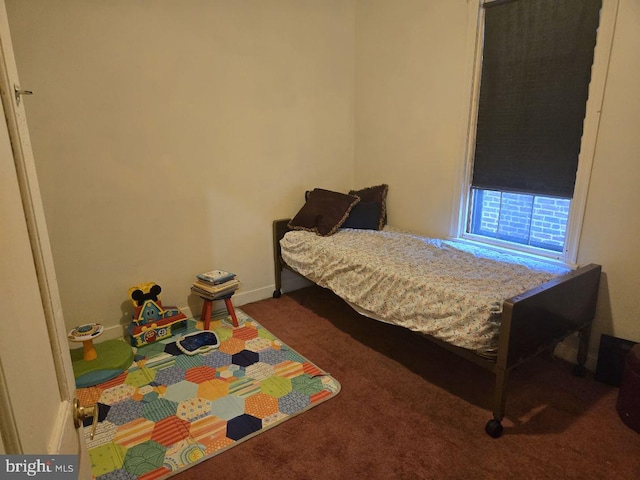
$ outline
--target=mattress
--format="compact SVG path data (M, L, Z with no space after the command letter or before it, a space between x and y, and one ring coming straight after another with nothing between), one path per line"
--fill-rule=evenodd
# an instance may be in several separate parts
M307 231L289 231L280 241L282 258L288 266L320 286L330 289L359 311L377 319L437 338L448 343L490 358L496 355L503 300L520 294L569 271L566 267L520 255L507 253L459 241L428 238L386 226L383 231L343 229L326 238Z

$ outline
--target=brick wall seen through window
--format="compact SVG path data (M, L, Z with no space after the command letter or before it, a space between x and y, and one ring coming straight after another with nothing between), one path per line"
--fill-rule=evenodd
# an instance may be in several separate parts
M570 203L569 199L477 189L473 189L473 212L470 233L520 244L561 252L564 246Z

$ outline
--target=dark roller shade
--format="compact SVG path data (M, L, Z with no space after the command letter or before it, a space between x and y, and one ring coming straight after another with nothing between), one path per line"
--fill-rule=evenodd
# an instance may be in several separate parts
M484 42L472 185L478 188L572 198L574 188L601 4L601 0L517 0L486 5Z

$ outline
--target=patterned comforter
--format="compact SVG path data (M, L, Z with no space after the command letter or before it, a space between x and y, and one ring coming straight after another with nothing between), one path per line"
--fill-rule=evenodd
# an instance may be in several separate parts
M369 312L375 318L435 337L448 343L470 350L487 357L495 357L503 301L526 291L567 272L568 268L512 254L507 254L457 241L427 238L387 227L382 231L343 229L326 238L307 231L289 231L281 241L283 260L294 270L321 286L328 288L350 303Z

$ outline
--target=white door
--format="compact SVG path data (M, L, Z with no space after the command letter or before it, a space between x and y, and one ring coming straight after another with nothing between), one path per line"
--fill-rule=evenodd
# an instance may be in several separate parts
M13 88L19 84L4 0L0 0L0 88L5 121L0 121L0 379L0 452L12 454L80 454L80 479L91 477L86 447L80 430L75 430L73 422L73 402L75 395L75 387L58 290L24 110L24 98L17 100Z

